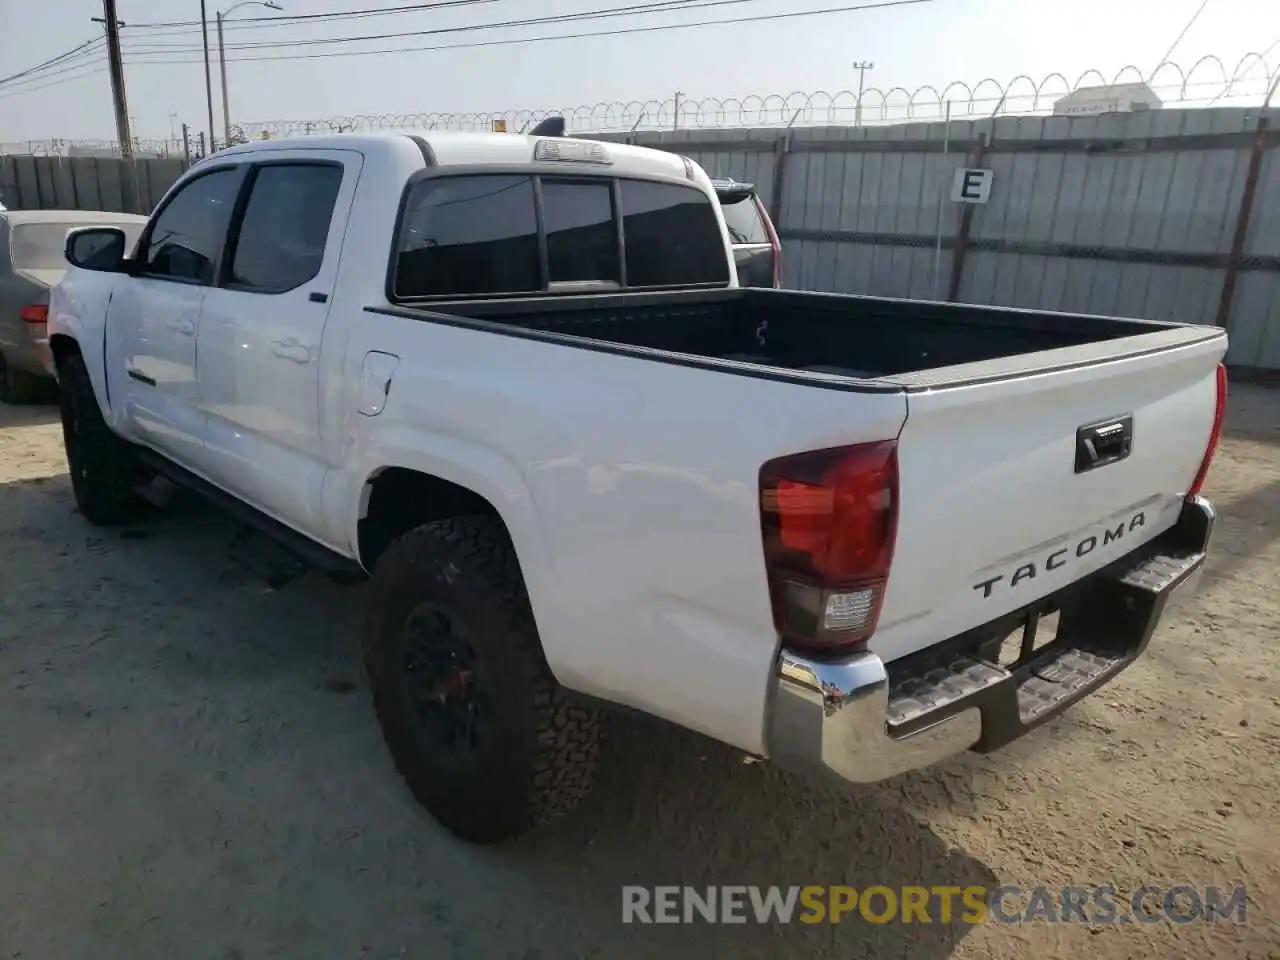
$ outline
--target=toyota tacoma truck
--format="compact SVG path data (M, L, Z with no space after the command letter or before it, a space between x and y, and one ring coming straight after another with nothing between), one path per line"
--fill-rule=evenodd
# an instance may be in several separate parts
M80 228L67 236L68 272L53 294L48 318L74 500L90 524L135 523L154 488L177 482L206 495L311 567L342 580L369 579L363 645L368 684L391 757L416 797L446 828L474 842L496 842L572 808L586 793L597 758L599 710L613 704L669 720L772 762L850 782L877 781L969 750L994 751L1113 679L1142 653L1172 599L1185 595L1203 566L1216 514L1200 493L1223 422L1227 336L1216 327L738 286L728 232L710 179L694 162L668 152L554 136L390 132L267 141L227 149L196 164L169 189L131 249L117 227Z

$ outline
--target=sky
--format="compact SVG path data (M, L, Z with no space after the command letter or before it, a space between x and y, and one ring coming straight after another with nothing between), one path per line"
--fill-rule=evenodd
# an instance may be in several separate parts
M1149 73L1198 12L1169 59L1186 67L1210 53L1221 58L1230 73L1244 54L1266 52L1272 71L1280 70L1280 0L890 0L880 7L810 16L753 20L801 11L846 8L874 0L666 0L666 9L590 20L478 30L460 28L653 4L659 0L454 0L425 4L402 0L277 0L287 16L405 7L420 9L355 17L265 24L251 18L280 16L258 4L241 4L225 21L232 123L323 119L345 115L474 112L567 107L608 101L686 99L857 89L856 61L869 61L868 88L943 86L951 81L1010 80L1023 73L1038 80L1056 71L1073 81L1091 67L1110 77L1130 63ZM0 0L0 145L55 138L70 140L112 139L115 131L101 24L102 0ZM194 131L208 128L198 0L119 0L129 112L135 138L169 138L186 121ZM543 41L532 39L558 34L624 30L705 20L726 22L692 28ZM17 80L3 79L95 40L76 56ZM222 130L215 31L210 27L216 131ZM354 42L314 43L318 40L442 30L449 32ZM385 50L501 40L515 43L393 53ZM229 9L234 0L209 0L208 14ZM1213 68L1195 76L1216 80Z

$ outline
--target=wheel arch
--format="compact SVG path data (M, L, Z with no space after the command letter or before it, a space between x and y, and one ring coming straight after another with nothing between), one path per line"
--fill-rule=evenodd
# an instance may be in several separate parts
M539 599L551 587L547 545L531 494L515 466L491 451L468 446L447 456L427 457L416 451L405 450L379 457L377 464L359 471L358 511L352 542L363 569L372 572L379 556L396 536L427 522L470 514L491 516L501 523L511 544L536 613Z

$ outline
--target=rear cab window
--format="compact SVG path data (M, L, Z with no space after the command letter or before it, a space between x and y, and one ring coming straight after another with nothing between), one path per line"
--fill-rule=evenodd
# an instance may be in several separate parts
M647 289L691 285L720 286L730 282L728 261L713 201L695 185L602 176L530 175L489 174L449 174L423 178L408 187L394 253L391 287L392 300L534 294L575 289Z
M484 176L443 177L425 181L411 188L397 243L394 292L402 298L529 293L542 289L534 182L531 176Z
M617 226L614 210L612 185L609 180L579 181L547 179L541 183L543 212L546 234L549 284L594 282L621 285L622 275Z

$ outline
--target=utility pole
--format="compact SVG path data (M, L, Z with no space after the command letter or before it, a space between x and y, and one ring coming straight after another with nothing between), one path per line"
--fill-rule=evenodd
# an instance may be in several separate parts
M222 101L224 140L224 145L230 145L230 119L224 38L223 33L223 15L220 10L216 15L217 39L219 55Z
M130 127L119 34L121 24L117 17L115 0L103 0L104 15L102 19L106 33L109 73L112 90L117 136L122 159L133 159L133 144Z
M242 0L224 11L217 11L216 16L216 29L219 57L224 136L224 147L231 145L231 129L223 23L237 9L244 6L258 6L277 11L283 11L284 8L273 0Z
M206 0L201 0L201 21L203 40L204 66L205 74L209 146L212 153L215 140L215 134L213 104L210 58L206 4Z
M860 127L862 126L863 95L866 72L874 68L874 63L869 61L861 61L853 63L853 68L859 71L859 76L857 98L855 112L855 126Z
M191 155L190 132L188 125L184 122L182 124L182 136L184 159L186 165L190 167L191 161Z

